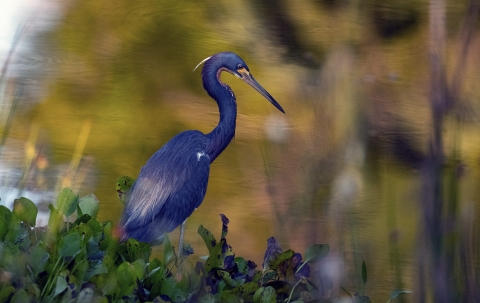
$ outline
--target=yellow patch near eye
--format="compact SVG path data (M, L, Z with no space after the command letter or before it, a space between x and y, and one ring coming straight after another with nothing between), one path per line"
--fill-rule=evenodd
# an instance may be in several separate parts
M243 67L238 69L237 68L237 72L241 74L249 75L249 72Z

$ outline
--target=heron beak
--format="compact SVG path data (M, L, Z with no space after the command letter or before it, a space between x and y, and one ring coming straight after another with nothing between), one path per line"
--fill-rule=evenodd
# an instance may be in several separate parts
M283 113L285 113L285 112L278 102L259 84L245 68L241 68L237 70L237 73L233 73L239 78L244 81L251 86L263 96L279 110Z

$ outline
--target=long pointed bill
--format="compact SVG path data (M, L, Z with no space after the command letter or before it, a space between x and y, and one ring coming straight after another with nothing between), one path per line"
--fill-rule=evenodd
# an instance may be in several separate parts
M236 71L241 75L240 79L241 79L251 86L263 96L279 110L283 113L285 113L285 112L278 102L259 84L245 68L241 68Z

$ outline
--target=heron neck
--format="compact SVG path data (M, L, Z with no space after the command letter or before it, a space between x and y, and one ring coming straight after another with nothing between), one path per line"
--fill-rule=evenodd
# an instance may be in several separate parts
M221 96L214 97L218 105L220 114L220 119L218 124L211 133L207 134L208 141L207 142L207 152L212 163L220 153L226 148L233 138L235 134L237 109L235 97L229 86L219 84L223 88Z

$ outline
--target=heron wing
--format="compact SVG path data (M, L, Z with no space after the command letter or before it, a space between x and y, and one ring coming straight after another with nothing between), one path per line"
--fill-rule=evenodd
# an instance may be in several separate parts
M150 242L165 232L170 232L183 222L201 203L205 195L208 181L210 162L209 158L205 151L205 136L197 131L190 131L179 134L173 138L150 158L142 169L129 195L122 218L122 225L127 236L136 238L138 240Z

